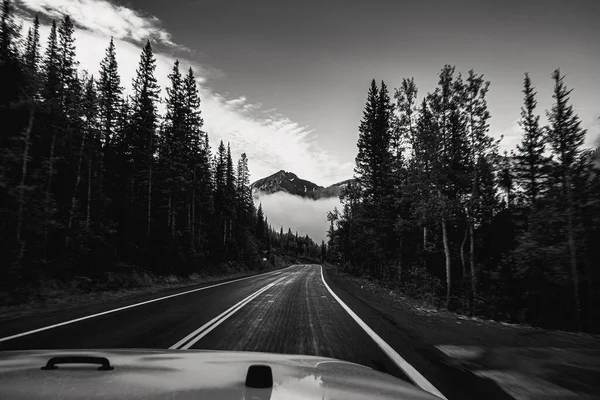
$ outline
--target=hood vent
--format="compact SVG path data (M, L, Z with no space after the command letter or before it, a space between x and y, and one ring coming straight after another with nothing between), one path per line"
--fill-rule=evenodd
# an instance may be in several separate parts
M267 365L251 365L248 369L245 382L245 386L251 388L256 388L260 389L267 388L271 388L273 385L273 377L271 367Z

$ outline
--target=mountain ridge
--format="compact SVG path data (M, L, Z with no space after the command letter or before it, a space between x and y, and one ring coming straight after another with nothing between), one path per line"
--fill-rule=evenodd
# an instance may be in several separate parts
M283 170L281 170L271 175L257 180L250 185L253 195L257 196L263 194L272 194L282 192L297 196L314 200L325 198L339 197L342 188L354 179L349 179L324 187L307 180L298 177L295 173Z

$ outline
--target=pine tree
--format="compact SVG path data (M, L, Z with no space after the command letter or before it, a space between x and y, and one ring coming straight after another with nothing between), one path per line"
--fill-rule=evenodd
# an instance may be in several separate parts
M448 223L453 217L453 210L461 185L456 183L464 179L461 175L463 167L462 162L465 145L463 123L461 119L460 108L463 87L460 75L455 79L455 68L446 64L439 75L438 88L429 98L429 103L435 123L430 125L436 129L435 139L439 144L439 148L433 160L435 166L432 170L432 185L440 212L440 222L445 259L446 291L446 308L450 308L450 296L452 292L452 267L448 229Z
M189 151L190 145L185 141L190 138L186 131L186 119L185 96L182 78L179 69L179 61L175 61L172 72L168 77L172 85L167 88L166 113L162 130L160 158L161 169L160 173L168 200L167 213L167 224L171 237L175 237L175 233L178 221L187 223L187 218L181 218L182 211L181 207L186 203L181 190L188 187L191 183L191 176L189 176ZM187 232L187 226L183 229Z
M574 319L579 330L581 330L581 304L579 286L579 277L576 242L575 201L573 194L573 182L575 178L576 171L575 167L581 157L581 148L585 138L586 130L581 127L581 122L578 116L574 113L573 106L569 103L571 90L567 90L563 77L558 69L551 74L554 81L553 96L555 103L547 114L549 125L546 131L548 141L556 158L556 174L561 180L563 194L566 205L565 209L567 222L567 235L574 304Z
M215 183L215 193L214 197L215 211L215 217L217 224L217 228L216 232L219 234L220 242L221 244L225 244L226 240L226 228L225 230L226 222L226 179L227 158L225 146L222 139L218 147L217 154L215 158L215 175L214 179Z
M82 175L82 170L86 147L86 142L94 141L96 135L97 125L97 99L93 75L87 81L83 100L83 104L85 123L80 134L81 136L76 155L77 160L74 165L76 169L74 186L71 196L67 221L67 231L65 239L65 245L68 246L75 212L77 208L78 204L77 198ZM92 193L91 189L92 183L92 175L89 173L93 156L92 151L88 151L88 169L85 212L85 228L89 229L91 217L91 211ZM89 149L95 149L88 144Z
M40 54L39 22L38 15L35 16L33 29L29 30L25 54L25 63L30 70L35 74L38 69Z
M356 159L355 176L361 187L364 205L364 219L367 230L377 231L377 238L374 242L369 244L370 255L374 261L372 265L372 273L381 276L384 272L383 268L395 246L393 231L393 218L394 210L392 205L393 201L393 164L391 144L392 140L392 108L386 86L383 81L379 90L373 79L367 97L367 101L359 129L358 152Z
M98 109L99 121L102 131L102 139L104 151L104 162L108 161L106 151L111 146L116 134L120 109L122 102L122 95L123 89L120 84L120 79L116 57L115 47L113 38L111 37L110 43L100 64L99 78L97 83L98 101Z
M56 141L62 122L61 114L62 108L61 96L62 92L61 84L61 59L59 50L56 22L53 21L49 36L45 55L43 71L43 83L42 96L44 99L45 117L42 122L48 128L46 133L49 137L43 138L40 150L43 151L46 160L45 171L46 180L45 187L45 196L44 207L47 211L47 215L44 222L44 245L47 249L48 232L49 226L52 222L55 210L55 206L51 200L51 191L52 181L55 173L54 169Z
M225 180L225 190L224 194L225 204L226 226L227 236L228 240L233 240L233 222L235 219L236 197L236 188L235 183L236 181L230 147L228 142L226 159Z
M470 171L471 191L467 205L467 212L468 234L470 243L469 254L469 259L472 299L478 299L478 273L475 262L475 225L481 222L482 216L482 210L485 206L482 202L482 191L481 182L483 174L480 168L488 166L487 161L493 154L495 150L493 145L492 138L488 135L490 114L488 110L486 97L490 83L483 80L483 75L477 75L470 69L465 88L466 106L466 125L468 129L470 153L471 173ZM471 312L473 312L473 303L471 303Z
M66 14L61 22L58 32L59 34L58 47L59 69L60 84L59 93L62 109L68 120L75 117L74 114L77 107L77 94L79 94L79 80L77 74L77 69L78 63L75 58L76 49L75 48L74 25L72 19Z
M145 218L137 218L139 225L143 225L141 221L145 219L145 237L150 238L152 215L152 189L153 179L152 174L156 144L157 112L157 104L159 100L159 88L154 74L156 66L156 61L149 39L143 49L136 75L133 81L132 114L130 128L130 135L134 173L134 180L136 188L135 198L139 203L136 207L142 207L145 212ZM137 208L133 211L140 213Z
M521 143L517 145L517 179L524 192L525 197L528 205L535 208L544 183L545 166L547 161L544 155L545 149L545 142L544 133L539 124L540 115L535 114L535 109L537 105L536 95L529 76L526 72L524 80L524 104L521 110L521 117L519 124L524 133Z
M19 244L18 263L20 264L24 255L25 245L25 241L21 239L23 228L26 198L26 183L29 173L29 166L30 152L32 141L32 134L38 102L39 82L38 70L40 49L39 36L39 20L36 14L33 29L29 30L25 55L25 64L27 67L28 80L24 88L24 101L25 105L28 109L28 121L23 130L22 138L23 144L23 148L21 166L21 176L20 183L18 187L18 201L17 224L16 239Z
M373 78L368 92L366 105L359 128L358 149L358 153L356 157L356 166L354 170L355 177L360 183L363 188L366 201L375 201L375 194L378 189L379 182L376 173L378 166L376 158L376 150L377 131L376 122L378 110L378 96L379 90Z
M255 236L260 243L262 243L264 239L264 227L265 223L263 210L262 207L262 203L259 203L259 206L257 210L256 221L255 232ZM291 229L289 233L291 236Z
M53 20L48 39L43 64L44 87L43 96L46 101L52 101L57 98L60 84L59 72L60 66L56 21Z
M237 211L238 219L243 226L247 226L250 221L250 217L254 212L253 208L252 191L250 187L250 179L248 165L248 160L246 154L242 153L237 165L237 178L236 185L238 206Z
M11 59L15 59L16 57L18 41L20 37L19 32L19 28L14 20L14 11L10 0L3 0L1 13L0 16L0 62L5 63Z
M197 246L203 238L209 219L212 214L212 194L213 188L211 184L212 179L210 165L210 151L207 134L202 129L203 122L200 111L200 101L196 81L191 67L187 73L183 83L185 116L186 114L185 131L189 137L185 140L189 147L189 166L192 172L191 190L189 194L191 219L190 236L193 246Z
M394 183L395 188L394 193L397 212L395 227L399 237L398 250L398 265L397 278L401 281L403 262L402 258L404 250L403 247L406 227L406 222L409 218L407 211L407 196L404 194L409 191L409 185L407 177L407 167L405 159L404 148L406 144L410 144L414 139L416 133L417 105L417 88L413 78L409 79L403 79L401 87L395 91L396 107L399 117L396 122L394 138L392 142ZM423 226L424 233L427 228Z

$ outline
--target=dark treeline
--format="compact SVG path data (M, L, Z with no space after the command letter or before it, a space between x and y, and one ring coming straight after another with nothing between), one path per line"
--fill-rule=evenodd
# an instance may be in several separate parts
M328 214L330 225L327 257L352 273L371 277L402 288L413 295L427 298L446 308L485 317L553 328L596 331L600 328L600 289L600 174L598 150L583 150L585 131L569 100L570 93L559 70L552 72L554 106L547 112L548 126L541 126L536 105L536 93L529 77L525 74L521 117L522 139L514 152L499 154L498 143L488 133L490 115L486 100L489 83L471 70L465 78L451 66L445 66L439 75L438 87L418 102L414 79L403 79L392 100L384 83L372 82L360 126L355 171L356 182L347 186L341 195L342 207Z
M178 61L173 66L165 99L160 99L160 90L155 77L155 58L149 41L143 49L132 86L132 96L126 96L120 81L113 40L109 43L97 77L77 70L73 21L67 16L53 24L43 55L41 51L38 18L25 39L20 36L9 0L4 0L0 28L0 118L2 124L0 143L1 158L0 187L1 281L5 284L4 291L49 277L67 279L74 276L100 276L121 266L136 266L157 274L184 274L198 271L206 266L231 261L256 269L273 248L294 245L294 255L320 257L321 247L308 238L280 234L271 229L261 207L255 208L250 187L247 156L243 154L234 164L229 146L221 142L213 157L200 112L200 100L193 70L180 71ZM160 101L164 101L166 112L161 117L156 110Z

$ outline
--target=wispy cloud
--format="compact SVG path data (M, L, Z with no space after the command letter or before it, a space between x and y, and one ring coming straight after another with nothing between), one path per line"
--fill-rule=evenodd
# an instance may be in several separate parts
M254 103L244 96L229 98L215 92L208 84L207 78L214 76L214 70L191 59L180 59L182 69L193 68L199 83L205 129L209 134L211 142L214 149L220 140L231 143L233 156L238 157L244 151L248 156L252 180L269 175L281 169L292 171L305 178L325 186L351 177L353 167L350 163L341 164L319 146L314 131L278 113L276 109L263 109L260 103ZM83 28L76 31L77 56L82 68L96 75L110 36L114 37L122 84L128 93L139 59L141 42L149 35L164 44L176 45L171 40L171 36L161 25L157 17L147 16L137 11L102 0L17 0L28 10L56 19L67 13ZM165 96L165 88L168 84L167 76L171 71L175 55L157 52L156 56L157 62L156 76ZM46 40L49 30L48 25L41 25L42 41ZM32 22L26 20L24 29ZM186 57L192 58L191 52Z
M145 15L141 12L103 0L18 0L21 6L31 11L55 18L59 18L66 14L70 15L79 27L108 36L123 40L129 40L139 43L151 39L162 44L181 49L184 47L175 44L172 40L170 33L161 27L161 21L155 16Z

